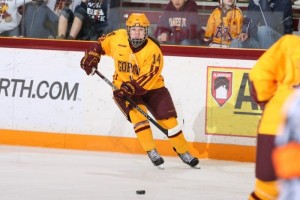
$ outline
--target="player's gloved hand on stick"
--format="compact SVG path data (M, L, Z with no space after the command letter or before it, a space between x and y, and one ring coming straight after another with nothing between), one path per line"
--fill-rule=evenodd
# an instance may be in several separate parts
M120 89L115 91L116 96L118 96L120 98L128 97L129 98L134 95L136 90L134 85L130 82L123 82L120 88Z
M96 69L101 57L101 54L97 52L95 48L86 52L84 57L81 60L80 64L82 69L85 70L86 74L88 75L92 74L93 76L95 69Z

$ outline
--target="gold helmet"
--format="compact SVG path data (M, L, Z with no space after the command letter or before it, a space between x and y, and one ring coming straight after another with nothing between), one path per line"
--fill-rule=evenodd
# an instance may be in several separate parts
M144 13L132 13L129 17L126 22L126 26L133 27L131 26L136 26L149 27L150 23L148 19Z
M150 23L148 19L144 13L132 13L127 20L126 23L127 32L129 37L129 40L133 46L133 47L137 48L139 46L144 43L148 36L148 31ZM130 28L132 27L141 27L145 28L145 37L142 39L132 39L130 36Z

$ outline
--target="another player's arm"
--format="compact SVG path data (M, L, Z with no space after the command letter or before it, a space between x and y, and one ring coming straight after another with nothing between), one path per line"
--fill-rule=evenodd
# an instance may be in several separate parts
M269 101L273 96L278 86L278 82L283 80L285 63L284 64L286 52L284 52L289 50L283 45L281 40L273 45L270 49L263 54L252 69L250 73L250 82L254 90L252 90L252 95L258 103L265 103Z

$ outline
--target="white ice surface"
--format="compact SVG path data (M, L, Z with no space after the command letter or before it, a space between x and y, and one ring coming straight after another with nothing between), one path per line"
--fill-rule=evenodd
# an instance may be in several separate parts
M200 160L201 169L193 169L183 164L178 157L168 157L164 156L165 162L165 170L160 170L153 166L149 159L146 155L138 155L114 153L82 151L10 146L0 146L0 200L178 200L245 200L253 188L254 182L254 163L249 163L213 160ZM147 194L141 195L135 194L137 190L145 190Z

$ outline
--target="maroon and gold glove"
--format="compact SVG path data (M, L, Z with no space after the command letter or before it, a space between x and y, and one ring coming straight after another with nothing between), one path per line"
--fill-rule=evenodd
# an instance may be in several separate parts
M98 53L96 48L93 48L85 53L85 55L81 60L80 64L82 69L85 70L86 74L88 75L92 74L93 75L94 70L93 68L97 69L97 66L100 61L101 55L102 54Z
M123 98L125 97L130 98L132 98L130 97L134 95L136 90L134 85L130 82L123 82L120 88L120 89L115 91L115 95L119 97L119 98Z

